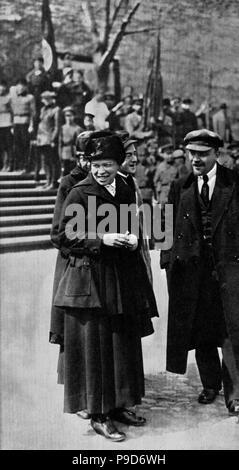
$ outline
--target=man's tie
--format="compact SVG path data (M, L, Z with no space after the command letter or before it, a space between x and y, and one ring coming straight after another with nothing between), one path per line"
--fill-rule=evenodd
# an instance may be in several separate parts
M209 192L208 179L208 175L204 175L203 178L203 183L201 192L201 196L203 201L206 206L209 204Z

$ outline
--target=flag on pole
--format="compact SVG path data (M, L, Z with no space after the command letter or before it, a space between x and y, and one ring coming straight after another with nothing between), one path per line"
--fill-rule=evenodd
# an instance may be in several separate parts
M42 19L41 23L42 33L42 52L44 63L45 70L49 72L54 76L57 70L57 56L55 44L54 30L52 21L50 8L49 4L49 0L42 0Z

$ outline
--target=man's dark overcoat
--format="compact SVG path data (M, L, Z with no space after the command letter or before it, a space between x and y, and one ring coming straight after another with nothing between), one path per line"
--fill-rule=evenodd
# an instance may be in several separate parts
M169 201L174 207L174 241L172 249L161 253L161 267L167 269L169 297L168 332L167 355L167 370L176 373L185 373L186 369L188 350L195 349L191 343L191 338L197 306L200 301L199 296L201 262L202 234L200 214L197 199L197 181L192 173L188 177L175 181L172 185L169 196ZM239 178L234 172L217 164L217 171L216 182L211 203L212 215L212 241L215 264L215 275L219 282L220 293L227 332L231 341L236 361L239 369ZM204 323L203 328L208 328ZM215 337L215 343L219 340Z

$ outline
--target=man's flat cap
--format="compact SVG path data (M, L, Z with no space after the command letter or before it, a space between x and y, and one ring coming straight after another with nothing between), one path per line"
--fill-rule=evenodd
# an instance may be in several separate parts
M68 113L75 114L75 112L72 106L67 106L63 109L63 113L65 114Z
M185 137L184 140L185 145L186 149L198 151L206 151L212 149L212 148L217 149L223 146L223 140L217 133L210 131L206 129L201 129L203 130L197 130L189 132Z
M41 98L47 98L45 99L54 98L56 97L56 93L53 91L47 91L49 90L42 92L41 94Z
M172 156L173 159L181 158L185 158L185 155L183 150L181 149L177 149L173 151Z

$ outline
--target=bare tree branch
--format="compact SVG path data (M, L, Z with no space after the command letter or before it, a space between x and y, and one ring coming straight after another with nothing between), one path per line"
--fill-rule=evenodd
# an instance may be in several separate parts
M91 33L98 39L100 35L99 34L97 25L92 5L90 0L85 0L87 1L82 1L81 4L83 11L86 17L87 23L89 24Z
M108 45L110 31L111 29L110 18L111 0L106 0L105 9L105 22L104 37L103 41L105 49L107 49Z
M126 0L119 0L115 8L111 21L111 30L117 18L119 12L122 6L125 1Z
M136 12L139 7L141 2L137 1L130 11L129 11L127 16L124 18L122 22L119 30L116 34L112 42L111 46L103 55L99 64L99 68L103 68L109 65L113 58L124 36L125 31L132 18Z
M126 31L125 30L124 36L129 35L140 33L142 33L154 31L158 31L158 26L156 29L156 27L154 28L146 28L138 30Z

